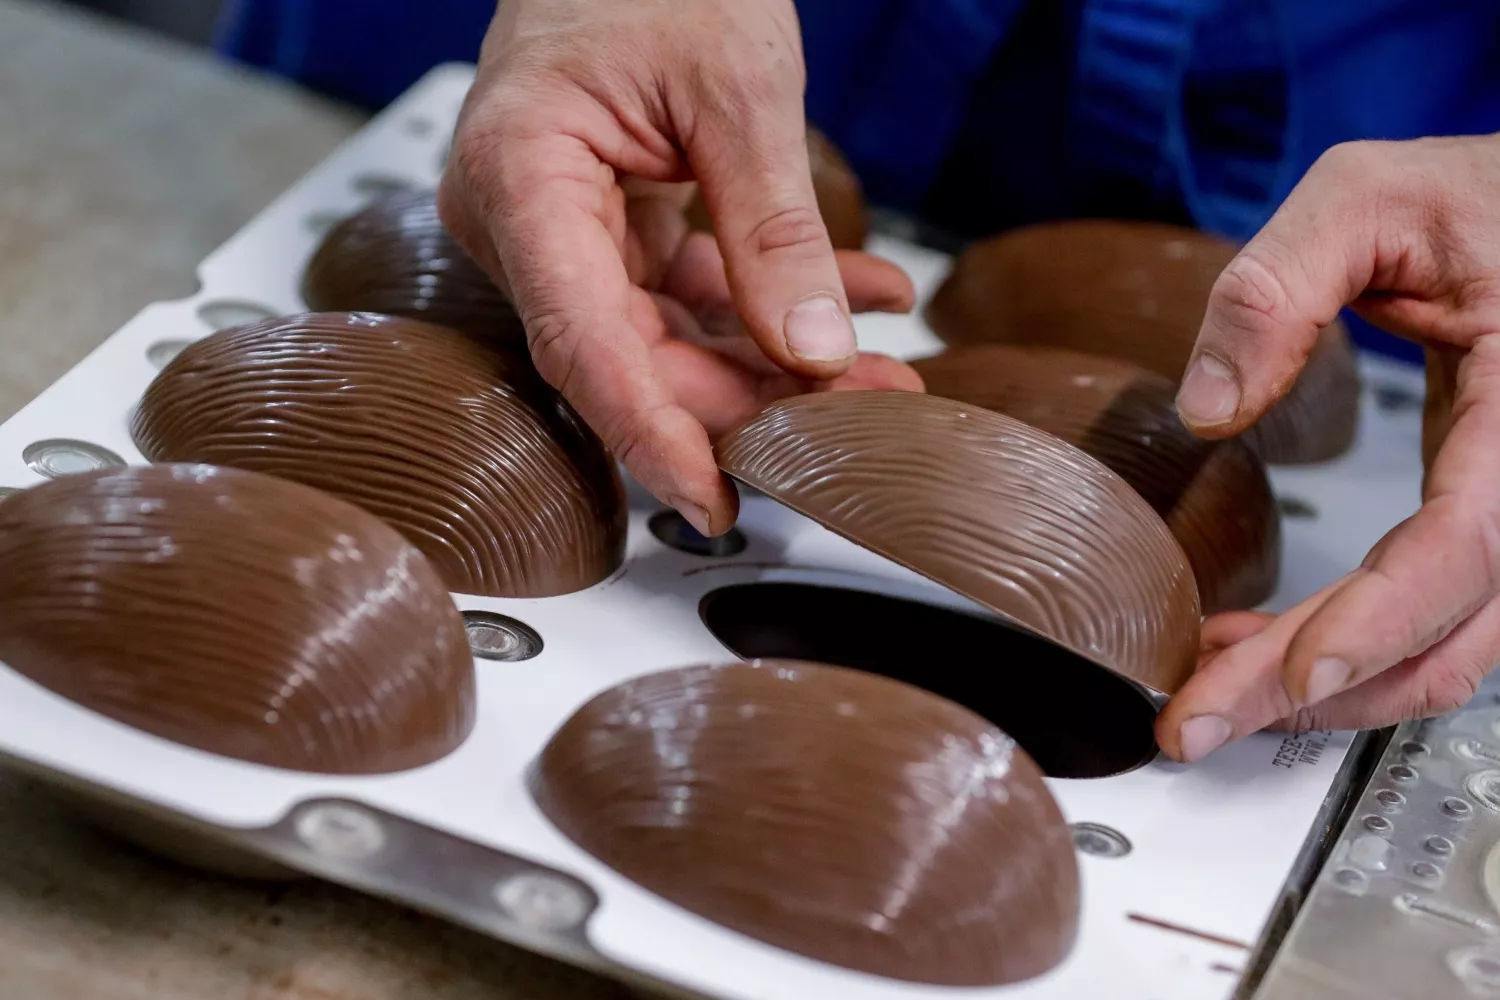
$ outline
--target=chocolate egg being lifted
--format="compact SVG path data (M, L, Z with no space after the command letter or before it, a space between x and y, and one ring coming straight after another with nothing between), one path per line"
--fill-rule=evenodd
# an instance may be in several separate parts
M325 490L359 505L400 530L433 561L451 590L500 597L548 597L580 590L604 580L623 562L627 507L616 466L598 439L525 361L491 340L420 322L371 314L306 314L221 331L188 347L156 377L141 401L132 429L143 453L153 461L202 462L263 472Z
M370 514L314 489L255 473L201 466L166 465L83 474L45 483L0 503L0 657L10 668L79 705L164 739L241 760L310 773L377 774L417 767L445 757L465 739L475 722L475 680L462 619L434 569L410 543Z
M819 130L810 127L807 132L807 144L812 180L818 207L833 246L837 249L862 249L868 237L869 225L862 185L852 168L837 147ZM695 197L688 209L688 220L693 229L702 232L712 232L712 221L700 195Z
M848 391L799 396L779 402L723 438L716 447L719 464L726 473L864 547L891 559L1152 693L1170 696L1188 679L1196 660L1200 611L1197 586L1183 550L1156 512L1120 477L1085 452L1023 422L976 406L912 392Z
M1043 224L1019 229L969 247L928 306L926 318L933 331L949 345L1003 342L1055 347L1121 357L1177 382L1183 377L1201 326L1213 284L1237 252L1232 242L1182 227L1150 223L1088 220ZM1349 448L1357 431L1359 383L1353 350L1344 327L1337 321L1324 329L1301 377L1285 397L1244 438L1264 459L1274 464L1309 463L1337 457Z
M1197 582L1204 614L1252 607L1267 599L1275 588L1280 568L1280 520L1263 462L1240 441L1206 442L1187 431L1177 416L1174 385L1164 377L1114 358L1056 349L1007 345L960 347L913 363L931 394L990 409L1024 421L1094 456L1129 483L1160 515L1184 549Z
M1076 936L1080 881L1070 832L1034 764L1009 738L970 711L915 687L870 674L789 660L672 670L627 682L589 701L554 735L531 772L532 793L547 817L574 842L626 877L694 913L767 943L842 967L901 980L950 986L998 986L1040 976L1065 958Z
M332 228L312 257L303 275L302 298L314 312L374 312L417 319L496 339L524 353L526 349L525 331L515 309L497 286L446 231L440 222L433 190L402 192L381 198Z

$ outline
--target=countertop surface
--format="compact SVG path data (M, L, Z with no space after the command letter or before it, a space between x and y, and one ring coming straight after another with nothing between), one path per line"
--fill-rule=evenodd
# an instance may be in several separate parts
M10 415L148 303L191 293L195 264L360 126L363 116L152 37L48 3L0 0L0 420ZM317 882L274 885L218 880L159 861L82 824L32 781L0 770L0 1000L203 1000L417 1000L587 1000L625 995L621 987L391 905Z

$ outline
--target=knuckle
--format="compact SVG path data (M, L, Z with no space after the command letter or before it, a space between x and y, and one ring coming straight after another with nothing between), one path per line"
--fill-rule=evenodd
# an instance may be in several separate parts
M749 249L756 254L774 254L789 251L803 251L811 255L831 248L826 228L818 211L808 206L797 206L779 211L756 224L747 237Z
M1282 265L1264 249L1251 248L1236 256L1220 275L1213 286L1211 297L1220 307L1224 316L1233 328L1256 334L1288 322L1293 313L1290 294L1280 273Z
M537 371L550 385L576 406L580 402L576 394L579 387L579 366L577 362L577 349L576 324L563 312L549 310L544 307L533 311L526 323L529 348Z
M1423 718L1447 714L1463 707L1477 694L1483 679L1484 671L1471 662L1466 661L1459 663L1434 664L1422 673L1423 680L1417 689L1409 707L1408 718Z
M1391 163L1390 144L1374 140L1356 140L1336 144L1325 151L1314 165L1314 169L1341 181L1365 184L1372 179L1383 177L1388 171Z

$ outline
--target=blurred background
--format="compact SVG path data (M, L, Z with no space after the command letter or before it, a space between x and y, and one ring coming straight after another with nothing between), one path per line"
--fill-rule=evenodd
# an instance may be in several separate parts
M119 18L187 42L206 46L212 42L216 23L226 4L225 0L68 0L75 5Z

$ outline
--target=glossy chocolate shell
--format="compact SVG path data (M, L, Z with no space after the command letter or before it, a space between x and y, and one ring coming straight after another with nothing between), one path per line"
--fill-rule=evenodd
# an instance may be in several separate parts
M1215 281L1237 252L1234 243L1187 228L1151 223L1085 220L1028 226L970 246L928 306L925 317L935 333L948 344L1013 343L1052 347L1117 356L1179 382L1189 362ZM1359 385L1353 350L1341 323L1325 328L1302 378L1246 438L1266 462L1296 464L1332 459L1350 448L1357 428Z
M1005 345L984 345L954 349L913 363L931 394L990 409L1026 422L1096 457L1133 487L1165 521L1185 551L1197 582L1204 614L1252 607L1267 599L1275 589L1280 568L1280 523L1276 502L1262 461L1240 441L1209 442L1188 432L1177 417L1174 385L1162 376L1114 358L1046 348Z
M446 231L439 219L433 190L402 192L381 198L331 229L305 269L301 295L309 308L318 312L373 312L413 318L500 340L523 353L526 349L524 327L507 297Z
M1069 830L1034 764L1010 739L974 713L915 687L866 673L792 661L763 661L667 671L628 682L589 701L554 735L532 771L532 792L545 814L572 840L629 879L695 913L767 943L839 966L896 979L950 986L992 986L1017 982L1046 972L1066 956L1075 938L1079 906L1077 861Z
M869 223L862 186L856 174L836 146L817 129L808 128L807 141L812 180L819 210L835 249L862 250L868 237ZM712 222L700 195L694 198L688 209L688 220L694 230L712 233Z
M167 740L240 760L305 772L376 775L425 765L446 756L466 738L475 720L475 679L462 619L434 569L412 545L376 518L329 495L286 481L237 470L167 465L84 474L49 482L0 502L0 660L35 682L91 710Z
M620 477L605 448L527 362L489 340L415 321L368 314L307 314L222 331L188 347L152 382L141 403L132 429L143 453L153 461L200 462L264 472L321 489L364 507L400 530L431 559L451 590L487 596L546 597L582 590L605 579L623 562L627 511Z
M1125 481L1086 453L1018 420L978 407L916 392L850 391L799 396L778 403L719 441L718 464L730 475L858 543L1149 689L1170 695L1186 680L1195 662L1200 614L1197 588L1185 554L1160 517Z

